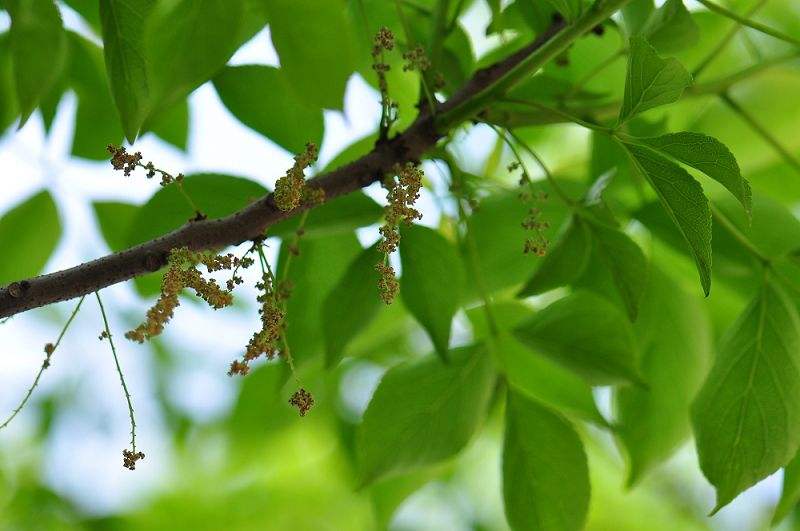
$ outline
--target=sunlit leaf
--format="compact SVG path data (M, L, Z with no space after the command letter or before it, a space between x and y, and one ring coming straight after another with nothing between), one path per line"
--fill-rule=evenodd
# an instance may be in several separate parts
M629 59L624 98L619 117L619 122L623 123L636 115L649 109L677 101L692 81L692 77L675 58L662 59L648 42L640 37L632 37L630 41Z
M715 512L729 503L740 493L790 462L800 446L800 321L795 307L776 286L767 281L758 294L728 333L718 353L716 361L692 408L692 422L695 434L701 469L717 491Z

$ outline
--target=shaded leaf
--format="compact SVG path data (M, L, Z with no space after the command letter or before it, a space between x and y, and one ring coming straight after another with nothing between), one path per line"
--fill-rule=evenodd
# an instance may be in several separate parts
M521 297L536 295L571 283L579 278L583 272L588 262L592 247L591 234L585 221L578 217L573 216L562 231L555 245L551 247L542 260L539 267L531 278L517 295Z
M614 283L619 293L631 320L636 320L639 304L645 287L648 271L647 260L638 245L628 236L624 232L600 222L586 218L599 256L611 273Z
M450 351L450 364L443 364L438 358L429 357L395 366L384 375L370 402L357 435L357 445L360 483L364 485L388 475L412 470L437 463L454 456L466 446L484 419L495 378L490 358L482 347L468 347Z
M145 50L145 25L156 3L155 0L100 0L100 14L106 66L114 101L118 110L125 135L129 142L134 141L150 109L152 88L147 69L148 65Z
M575 430L566 420L530 399L512 391L508 395L506 410L506 426L503 453L503 492L506 516L512 529L520 531L537 531L541 530L564 531L583 529L587 517L590 495L590 489L587 460L583 445Z
M435 230L419 225L413 225L401 229L400 252L402 268L401 295L405 306L429 334L437 352L444 360L447 356L452 320L461 302L465 274L462 261L454 246Z
M11 18L10 39L16 85L17 99L21 116L20 127L25 123L41 100L57 83L66 64L68 45L59 10L53 0L6 0L6 7Z
M300 99L313 106L337 109L342 109L345 86L350 74L355 70L354 51L354 36L349 17L346 13L346 3L342 0L268 0L267 5L272 40L280 59L281 66L292 88Z
M776 286L766 281L760 292L729 331L720 348L714 365L692 407L692 421L702 471L717 490L717 501L714 512L725 506L743 491L790 462L800 446L800 323L795 307Z
M323 116L320 109L310 107L298 100L294 94L294 87L290 86L279 69L262 65L227 66L214 79L214 85L224 104L241 122L293 153L300 153L304 151L306 143L311 142L318 146L321 144L324 128Z
M514 330L515 336L524 344L536 352L547 356L577 373L594 385L641 382L638 367L636 342L628 320L614 305L603 298L590 292L578 291L549 305Z
M4 132L9 125L15 120L18 114L18 105L16 99L16 92L9 38L7 32L0 35L0 133Z
M325 352L326 366L331 367L335 366L345 354L348 343L372 321L380 310L381 303L377 287L378 275L374 266L383 259L383 255L378 251L377 244L361 252L347 268L344 274L327 296L322 307L322 323L325 340Z
M37 275L41 272L54 251L60 239L62 231L57 209L52 197L47 191L41 191L18 204L0 217L0 247L3 251L3 259L0 263L0 285L5 285L13 281L20 280Z
M220 0L177 0L158 4L154 9L146 27L145 46L151 90L157 96L151 96L151 107L145 121L149 122L162 111L170 107L220 71L238 47L244 27L244 4L238 1Z
M772 525L774 526L780 523L795 507L800 499L800 456L797 455L784 467L783 484L781 495L772 518Z
M700 29L685 6L682 0L667 0L661 7L654 12L643 31L644 35L652 46L661 53L670 53L693 46L698 42L700 35Z
M674 280L655 267L650 273L642 303L639 318L634 327L641 353L641 370L649 388L626 387L615 390L616 434L628 456L628 484L633 485L649 470L669 457L690 434L689 406L701 384L710 363L712 354L712 337L711 324L704 308L697 298L686 293Z
M493 352L499 367L514 389L567 414L576 416L603 426L609 425L597 409L591 387L582 379L566 368L526 347L509 333L514 328L522 322L531 318L534 310L519 302L500 302L492 304L492 313L499 330L499 336L495 338ZM482 306L468 310L467 315L473 327L473 336L477 339L487 339L489 332L485 315L485 310Z
M569 21L575 20L581 13L583 5L583 0L545 0L556 10L560 13Z
M116 252L126 249L128 246L128 236L130 228L138 212L139 206L127 203L112 201L107 202L93 202L92 207L101 232L111 251Z
M160 138L183 151L187 150L190 120L189 105L186 100L182 100L153 119L151 126L151 131Z

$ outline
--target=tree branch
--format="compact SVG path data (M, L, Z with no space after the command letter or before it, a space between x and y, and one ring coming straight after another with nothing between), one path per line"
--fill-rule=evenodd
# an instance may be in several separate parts
M211 220L192 221L177 230L124 251L116 253L64 270L13 283L0 290L0 318L50 304L82 296L147 273L156 271L164 267L171 250L182 247L194 250L219 249L261 237L267 228L282 220L298 214L310 207L306 204L288 212L278 210L271 194L227 217ZM466 107L480 111L490 102L484 97L489 92L494 93L497 84L507 82L510 72L519 77L524 71L530 74L592 27L600 17L596 11L568 26L562 21L556 21L532 43L507 58L479 71L446 102L438 104L435 113L424 107L410 128L391 139L378 143L370 153L349 164L311 179L309 185L323 189L327 201L369 185L390 172L395 164L419 160L450 129L469 117L461 111ZM599 0L605 18L629 0ZM442 121L441 116L455 110L450 121ZM469 103L477 97L484 102L480 107ZM548 50L547 54L536 53L542 49Z

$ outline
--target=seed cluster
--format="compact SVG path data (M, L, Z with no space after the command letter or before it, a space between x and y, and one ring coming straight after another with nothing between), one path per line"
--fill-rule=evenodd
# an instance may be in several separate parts
M423 174L421 168L410 162L402 165L398 164L393 168L393 172L383 180L383 185L387 192L388 204L385 208L385 224L379 228L382 239L378 246L378 250L384 254L384 259L375 266L379 274L378 286L381 299L388 305L394 300L399 289L399 285L393 268L388 262L388 256L397 249L400 239L399 227L401 223L410 224L415 220L422 217L419 211L413 206L418 198L422 183Z
M126 449L122 451L123 457L123 466L130 470L135 470L136 462L145 458L145 454L141 452L134 452L130 450Z
M197 264L203 264L209 273L224 270L229 270L243 265L242 260L231 254L220 256L205 252L196 252L184 247L171 251L168 263L168 267L162 280L160 297L152 308L148 309L145 322L125 334L126 338L141 343L161 334L165 326L173 317L175 308L180 305L179 294L184 288L190 288L214 309L219 309L230 305L233 299L232 294L219 286L214 279L206 279L197 268Z
M302 387L292 395L289 401L290 404L298 409L300 416L305 416L308 411L314 406L314 399L312 395Z
M317 159L318 151L316 145L312 143L307 143L305 151L295 156L293 165L286 174L277 180L274 193L275 204L280 210L287 211L295 209L303 202L308 202L312 204L317 204L324 201L324 191L319 188L311 188L306 185L304 170L312 165Z
M431 63L423 47L419 45L403 54L403 59L407 62L403 67L403 71L417 71L421 73L426 71L431 68Z
M124 147L110 144L107 147L108 152L112 155L111 162L114 169L123 172L125 176L130 176L133 171L138 167L147 170L146 176L149 180L158 174L161 178L160 186L166 186L173 183L181 183L185 177L182 173L174 176L165 171L155 167L152 161L145 164L142 163L142 152L128 153Z

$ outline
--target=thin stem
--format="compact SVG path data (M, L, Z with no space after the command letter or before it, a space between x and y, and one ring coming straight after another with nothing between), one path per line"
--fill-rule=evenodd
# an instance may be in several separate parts
M628 49L627 47L623 47L607 58L599 63L591 70L576 82L564 95L564 99L569 99L583 89L587 83L591 81L595 77L627 53Z
M454 29L458 23L459 16L464 6L466 0L458 0L455 11L446 31L447 35L451 34Z
M768 129L761 124L756 118L743 108L726 93L721 93L720 97L728 106L732 110L756 132L765 141L773 147L773 148L784 160L788 164L800 175L800 161L771 134Z
M547 63L565 51L576 39L604 21L615 12L626 5L630 0L602 0L596 3L570 25L564 27L557 33L540 45L523 59L496 80L478 92L472 97L452 107L437 117L436 124L437 128L444 129L470 118L483 109L495 98L506 92L538 70Z
M736 22L719 42L705 57L692 72L692 76L696 78L712 63L727 46L730 42L740 30L742 26L741 22ZM759 0L754 6L745 13L745 17L750 17L763 7L766 4L767 0Z
M533 157L537 164L541 167L548 182L559 197L568 207L572 207L576 204L559 185L541 158L526 144L519 139L511 130L506 130L516 143L523 147L526 152ZM513 142L506 137L501 129L491 124L489 124L499 137L503 139L511 150L517 160L523 167L526 176L528 172L520 155ZM532 182L527 177L528 186L532 186Z
M586 121L560 109L554 108L531 101L524 100L513 98L504 98L500 101L533 107L549 113L553 113L562 117L566 120L572 122L585 128L606 133L611 133L612 129L598 124Z
M67 330L77 314L86 296L82 296L60 333L55 344L49 352L46 351L46 356L36 376L34 381L18 406L12 413L0 426L0 430L6 427L26 405L38 383L45 369L49 368L51 358L55 351L58 347ZM6 321L11 318L9 317Z
M97 300L101 313L107 338L109 342L117 371L119 376L122 388L124 392L129 414L131 429L131 442L132 452L136 454L136 435L135 431L136 425L131 396L127 387L117 354L104 306L100 297L99 292L95 292Z
M709 201L710 208L714 219L718 222L751 254L760 261L763 265L767 266L770 264L771 260L763 254L755 246L736 226L725 214L716 207L713 202Z
M742 25L748 27L765 34L796 46L800 46L800 39L795 38L780 31L760 23L753 21L708 0L696 0L710 10L737 22Z

